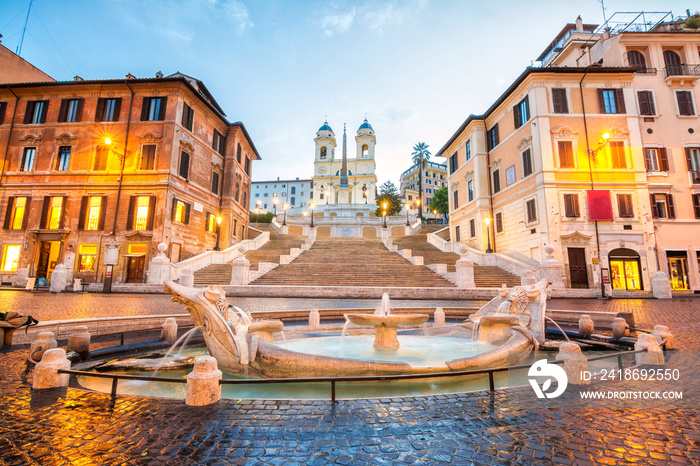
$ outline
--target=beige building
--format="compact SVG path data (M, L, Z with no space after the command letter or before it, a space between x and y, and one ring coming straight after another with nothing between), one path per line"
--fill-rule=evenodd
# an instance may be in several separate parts
M432 212L431 204L435 191L443 187L447 186L447 165L426 161L422 173L418 168L418 164L415 164L402 173L400 180L400 194L410 206L414 210L418 199L419 181L419 175L422 175L422 198L421 203L423 212Z

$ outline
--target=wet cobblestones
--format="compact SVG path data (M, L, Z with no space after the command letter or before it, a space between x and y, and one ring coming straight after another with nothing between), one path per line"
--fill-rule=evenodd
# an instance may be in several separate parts
M211 407L188 407L180 400L120 396L113 405L108 396L75 389L35 391L30 389L31 372L26 372L26 346L0 349L0 465L88 465L107 464L152 465L303 464L378 465L417 464L421 465L580 464L700 464L700 432L696 391L690 386L681 401L655 403L582 403L569 391L550 404L537 403L530 387L466 394L340 401L335 404L325 401L222 400ZM660 323L670 326L683 350L669 357L669 367L679 367L691 383L700 380L700 367L697 358L700 300L692 298L665 302L645 300L633 304L625 302L554 300L551 307L570 309L585 306L590 310L632 310L640 327ZM622 387L629 390L641 388L639 382L628 382Z

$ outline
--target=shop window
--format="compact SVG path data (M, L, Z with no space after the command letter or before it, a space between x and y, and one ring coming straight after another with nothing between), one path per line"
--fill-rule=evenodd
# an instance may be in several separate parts
M79 272L94 272L95 268L97 252L97 245L93 244L81 244L79 247L79 258L78 262Z
M4 247L2 265L2 271L12 272L17 270L19 262L21 248L19 244L6 244Z

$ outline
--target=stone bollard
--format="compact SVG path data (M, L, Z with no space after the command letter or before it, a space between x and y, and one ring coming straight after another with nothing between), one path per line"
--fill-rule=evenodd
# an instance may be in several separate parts
M30 359L34 361L40 361L43 355L47 350L52 349L57 347L57 342L53 332L41 332L30 346L30 350L29 355Z
M219 381L222 376L222 372L218 370L216 358L208 356L203 356L196 359L193 370L187 377L186 396L186 404L190 406L202 406L216 403L221 397L221 388Z
M67 351L74 351L79 354L82 360L86 360L89 355L90 339L91 337L89 332L87 326L76 326L68 338Z
M618 340L623 337L629 336L630 332L629 331L629 326L626 320L620 317L615 317L612 326L613 336L613 340Z
M28 280L28 268L18 268L16 273L11 283L13 287L17 287L22 288L26 287Z
M445 324L445 314L442 308L437 308L434 313L434 324L437 326L444 326Z
M594 323L589 315L581 315L578 323L579 327L578 334L580 338L586 338L591 335L594 331Z
M670 281L664 272L658 270L653 276L651 281L653 294L656 299L672 299L672 293Z
M673 335L670 330L667 326L660 325L656 325L653 330L652 334L656 339L659 345L663 345L665 341L665 346L667 350L671 350L675 349L675 340Z
M35 389L44 389L62 387L67 387L69 383L70 374L59 374L57 370L69 370L71 366L71 362L67 359L65 350L61 348L52 348L45 352L41 360L35 368L32 387Z
M66 268L64 264L58 264L55 268L51 275L50 288L50 292L55 293L64 291L67 285L67 273Z
M564 361L562 366L567 376L569 384L580 385L585 385L590 384L590 379L585 379L583 374L589 372L589 364L587 358L582 354L581 349L577 344L569 342L561 343L556 359L558 361Z
M309 316L309 326L310 328L315 330L320 328L320 315L318 310L315 309L310 311Z
M538 282L532 270L526 270L521 278L521 286L528 286L533 285Z
M177 339L178 326L175 318L170 317L166 319L162 327L161 339L167 341L171 346L175 343Z
M194 285L194 277L193 272L189 269L184 269L181 273L179 279L179 284L180 284L184 286L193 287Z
M468 289L475 288L474 275L474 266L473 262L465 258L460 258L456 263L456 273L455 277L456 281L456 284L458 288Z
M636 365L663 365L665 364L663 351L655 336L650 334L640 334L637 342L635 345L635 351L642 350L646 350L645 352L636 354Z
M250 281L250 262L243 254L232 261L232 266L230 284L233 285L247 285ZM280 264L292 262L283 262L283 257L290 257L287 255L283 256L280 256Z

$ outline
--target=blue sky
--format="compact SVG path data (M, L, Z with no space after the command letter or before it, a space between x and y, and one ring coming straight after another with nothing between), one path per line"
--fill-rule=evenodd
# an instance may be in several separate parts
M603 16L600 1L511 1L403 0L399 1L189 0L35 0L20 55L58 80L69 80L76 74L86 79L122 78L127 73L150 78L160 69L165 75L179 71L203 80L232 121L243 121L262 157L253 167L253 180L311 177L315 134L326 116L340 141L344 121L352 137L366 115L377 133L377 173L380 183L389 179L398 185L399 174L410 166L411 147L424 140L435 154L470 113L482 113L541 52L567 22L573 22L580 13L585 23L601 23ZM15 52L20 40L30 0L1 0L0 5L0 31L3 45ZM608 16L616 11L672 11L674 15L684 15L689 2L671 1L664 2L609 0L605 2Z

